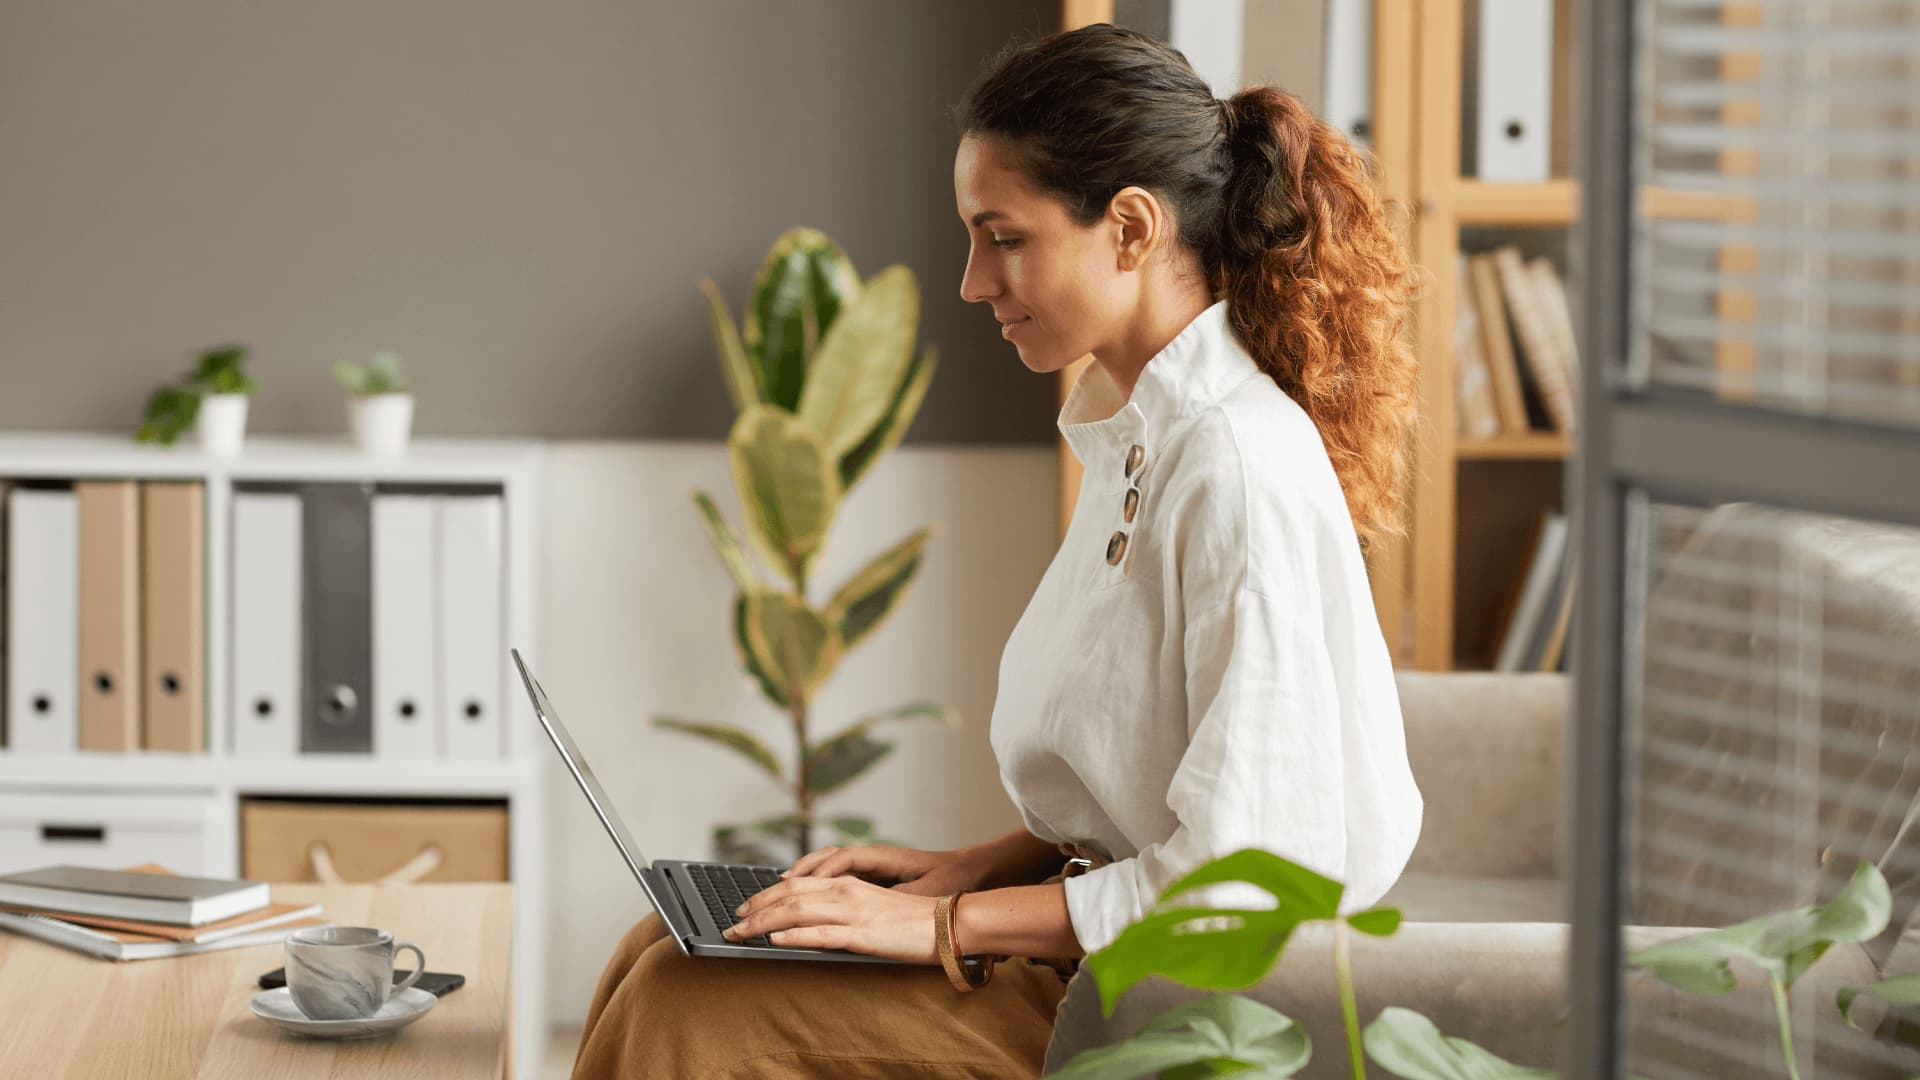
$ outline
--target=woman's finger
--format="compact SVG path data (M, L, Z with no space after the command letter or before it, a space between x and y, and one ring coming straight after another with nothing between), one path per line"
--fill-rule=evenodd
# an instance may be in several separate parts
M837 916L836 905L820 902L821 892L814 892L792 895L767 905L757 907L727 931L727 936L738 938L750 937L796 926L831 920Z
M793 863L787 870L782 872L782 876L800 876L808 873L812 867L841 850L838 846L829 845L807 853Z

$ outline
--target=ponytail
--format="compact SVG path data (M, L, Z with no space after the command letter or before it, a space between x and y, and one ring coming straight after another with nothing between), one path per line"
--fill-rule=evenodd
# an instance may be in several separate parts
M1401 333L1415 276L1374 190L1366 161L1341 132L1314 117L1297 96L1273 86L1245 89L1223 104L1223 120L1232 163L1218 232L1208 259L1214 291L1228 301L1229 318L1258 363L1309 415L1320 432L1363 543L1400 531L1398 512L1416 409L1417 362Z

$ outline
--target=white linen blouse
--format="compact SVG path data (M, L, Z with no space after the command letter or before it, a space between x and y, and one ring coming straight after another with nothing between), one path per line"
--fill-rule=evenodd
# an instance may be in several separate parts
M1154 906L1163 888L1198 865L1245 847L1262 847L1345 883L1343 912L1376 903L1403 870L1421 826L1422 801L1410 771L1391 661L1376 619L1362 555L1331 461L1311 419L1256 363L1230 327L1224 300L1206 309L1147 364L1129 400L1097 364L1086 370L1060 412L1059 428L1085 468L1068 533L1005 647L989 732L1003 782L1030 832L1049 843L1073 842L1116 861L1064 882L1073 931L1088 953L1104 947ZM1183 900L1225 907L1272 907L1272 897L1249 884L1198 889Z

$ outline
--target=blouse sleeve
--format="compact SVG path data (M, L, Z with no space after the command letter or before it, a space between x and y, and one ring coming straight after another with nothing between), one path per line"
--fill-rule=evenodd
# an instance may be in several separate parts
M1262 847L1336 879L1343 877L1347 852L1340 710L1332 666L1318 619L1294 614L1304 604L1290 604L1244 584L1185 625L1186 695L1189 740L1167 793L1167 805L1180 823L1172 836L1129 857L1063 882L1075 935L1088 953L1104 947L1154 906L1165 886L1204 863L1246 847ZM1242 882L1196 889L1187 900L1216 907L1270 907L1270 895Z

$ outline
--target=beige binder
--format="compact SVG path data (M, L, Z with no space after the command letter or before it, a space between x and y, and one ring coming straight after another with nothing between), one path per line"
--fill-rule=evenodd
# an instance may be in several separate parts
M140 508L137 485L130 481L84 481L74 483L79 518L79 749L90 751L133 751L141 747L140 608Z
M205 514L203 485L196 483L153 483L142 485L143 547L142 579L144 602L144 746L149 750L200 752L205 750L204 679Z

